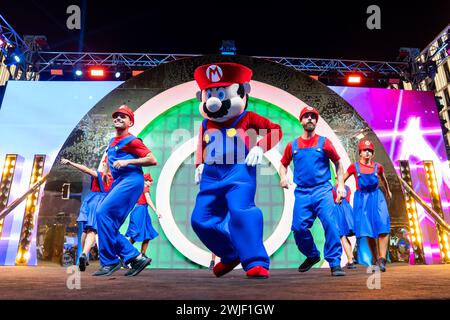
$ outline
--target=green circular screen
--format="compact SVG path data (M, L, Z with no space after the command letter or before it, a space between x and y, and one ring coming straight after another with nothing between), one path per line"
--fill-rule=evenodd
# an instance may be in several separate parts
M157 117L142 130L138 135L149 148L158 161L158 165L143 171L151 173L154 180L150 190L152 200L155 204L155 191L158 180L165 178L160 176L160 171L174 149L196 135L203 119L198 110L199 101L194 98L183 102L172 107ZM190 224L191 215L199 188L194 182L195 162L193 153L177 171L171 187L170 198L171 209L175 220L181 232L193 243L203 249L207 250L195 234ZM272 167L273 175L259 175L260 168L272 166L265 157L263 163L258 169L257 184L257 191L255 199L256 205L262 210L264 217L264 236L265 240L273 233L281 217L284 204L283 190L279 186L279 177L276 170ZM158 268L200 268L200 266L185 257L173 247L160 226L156 214L149 208L153 225L160 235L150 243L146 254L153 259L151 267ZM302 134L302 129L298 119L274 104L249 96L248 110L253 111L280 125L283 132L282 140L275 148L282 154L287 143ZM271 268L290 268L297 267L305 258L298 250L291 232L285 243L271 256ZM318 248L323 253L324 239L324 233L320 222L317 218L311 230ZM128 218L119 231L124 234L128 226ZM183 129L184 135L173 135L177 129ZM139 249L140 243L134 245ZM162 212L163 218L166 213ZM334 181L334 170L332 174Z

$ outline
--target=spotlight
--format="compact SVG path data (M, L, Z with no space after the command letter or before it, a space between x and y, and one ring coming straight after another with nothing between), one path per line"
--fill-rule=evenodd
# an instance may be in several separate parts
M4 60L5 65L10 66L18 64L22 62L23 62L23 55L19 49L12 47L10 47L6 49L6 55L5 62Z
M91 68L89 71L90 76L94 78L103 78L105 73L105 70L97 67L98 68Z
M120 78L121 74L120 72L115 72L115 77L116 79Z
M137 76L145 71L141 70L132 70L132 75L133 77Z
M236 55L236 50L235 41L233 40L222 40L222 46L220 49L222 55Z
M350 84L360 84L362 79L361 80L361 76L357 75L349 75L347 78L347 82Z
M56 75L61 76L64 74L63 69L51 69L50 72L50 74L56 76Z
M75 75L79 77L81 77L83 74L83 72L79 69L78 68L75 72Z

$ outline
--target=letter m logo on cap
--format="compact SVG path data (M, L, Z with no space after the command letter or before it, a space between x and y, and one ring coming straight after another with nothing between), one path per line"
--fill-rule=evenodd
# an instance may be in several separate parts
M215 65L210 65L206 70L206 76L210 82L217 82L221 80L223 76L223 72L221 68L219 66Z

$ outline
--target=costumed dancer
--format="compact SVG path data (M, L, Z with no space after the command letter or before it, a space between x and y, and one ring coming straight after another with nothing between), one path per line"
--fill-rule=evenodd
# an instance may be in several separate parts
M150 241L158 236L157 231L153 227L150 216L148 212L148 206L150 206L160 220L161 216L157 211L150 197L150 187L153 181L152 176L148 173L144 175L144 181L145 185L144 190L130 214L129 226L126 232L125 236L130 238L130 242L133 244L136 242L142 242L141 247L141 254L145 256Z
M248 67L234 63L216 63L198 67L193 74L201 91L196 94L199 101L199 110L204 118L199 131L199 139L197 151L195 181L201 184L191 219L193 229L207 248L222 260L213 267L213 273L218 277L225 275L240 263L249 278L269 278L270 260L263 243L263 214L254 202L256 190L256 165L261 163L263 154L277 144L282 135L280 126L253 112L246 110L252 72ZM220 225L229 213L230 219L228 224L229 233ZM257 142L258 133L262 135L262 139Z
M356 265L353 254L351 243L348 238L349 237L354 235L354 231L353 210L350 204L351 191L349 187L345 186L347 194L346 198L342 198L340 202L336 202L337 200L337 185L332 188L333 196L335 201L335 205L333 211L333 215L337 223L342 246L347 257L348 261L347 266L346 264L347 269L355 269Z
M280 167L280 186L287 189L290 183L286 175L290 162L294 160L294 181L297 186L295 190L295 199L292 228L297 246L300 252L306 256L306 260L299 266L298 271L305 272L321 260L320 253L316 247L313 237L309 229L313 226L315 219L319 217L325 232L325 240L324 255L331 269L331 276L344 276L345 274L340 265L342 251L337 224L333 216L334 202L332 192L330 165L330 159L334 164L336 168L338 185L337 190L337 202L346 197L346 192L343 177L344 173L340 158L330 140L325 137L314 134L319 117L318 111L312 107L304 107L301 112L299 117L303 130L302 135L291 142L286 146Z
M378 177L380 177L385 190L387 199L390 200L392 196L382 165L373 161L375 153L374 144L369 140L361 140L358 145L358 149L360 157L359 161L350 165L343 179L346 180L353 175L355 179L357 191L355 192L353 205L354 217L354 226L356 237L361 241L361 237L366 237L372 256L372 265L377 265L383 273L386 271L386 258L390 229L390 219L386 201L382 191L380 190Z
M123 105L112 114L113 122L116 132L116 136L110 140L108 148L108 162L114 181L109 192L97 209L97 219L99 243L99 252L101 268L95 272L93 276L108 276L120 269L122 264L119 258L126 264L130 264L130 268L124 276L136 276L152 261L140 253L119 231L126 218L136 203L144 188L144 179L142 167L156 165L157 161L149 150L140 139L130 134L128 130L134 123L134 113L128 106Z
M90 192L84 199L80 209L80 213L77 222L84 222L83 232L81 240L82 250L78 263L80 271L85 271L87 265L89 265L89 253L96 240L97 230L96 210L99 204L103 200L110 188L113 181L111 174L109 172L106 160L102 162L101 171L91 169L83 165L71 161L67 159L61 158L61 164L66 165L70 165L78 170L91 176L91 181Z

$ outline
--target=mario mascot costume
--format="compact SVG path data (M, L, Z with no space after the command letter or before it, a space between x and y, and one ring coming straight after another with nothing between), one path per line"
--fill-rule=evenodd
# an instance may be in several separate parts
M199 110L204 119L200 128L196 162L197 167L195 177L196 183L200 183L200 190L197 196L191 220L193 229L208 249L222 259L212 270L218 278L231 271L240 263L249 278L268 278L270 260L263 243L263 215L260 209L255 206L254 199L256 191L256 165L261 163L263 154L277 144L282 135L280 126L257 114L247 110L248 97L252 72L248 67L234 63L217 63L198 67L194 73L194 77L201 91L197 92L199 103ZM228 213L230 214L229 231L222 227L223 221ZM265 132L261 140L257 142L258 133Z

